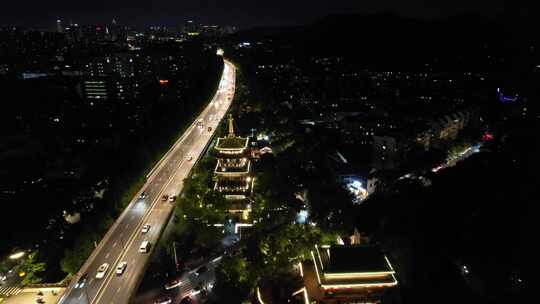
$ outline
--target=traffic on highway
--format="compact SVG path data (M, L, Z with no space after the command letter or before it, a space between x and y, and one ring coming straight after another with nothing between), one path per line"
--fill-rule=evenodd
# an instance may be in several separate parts
M226 59L218 89L212 100L156 166L147 177L147 181L109 230L67 288L59 303L100 303L113 304L128 303L139 284L150 256L173 209L177 195L182 191L183 181L211 141L217 126L228 110L234 96L235 84L235 67ZM189 284L189 276L199 276L198 272L187 274L186 284L179 285L185 292L185 296L193 296L202 291L201 286ZM203 277L214 271L211 264L206 274L199 273Z

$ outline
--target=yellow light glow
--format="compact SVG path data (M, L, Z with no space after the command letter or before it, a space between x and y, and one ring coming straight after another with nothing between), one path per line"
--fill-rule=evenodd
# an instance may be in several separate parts
M317 276L318 283L321 284L320 274L319 273L316 260L314 255L313 251L310 251L312 256L313 261L315 268Z
M324 273L325 278L331 279L333 278L337 278L341 279L346 278L370 278L383 277L392 274L394 274L394 271L385 271L383 272L362 272L340 273Z
M9 259L16 260L14 259L18 259L24 256L25 254L24 250L19 252L15 253L9 256Z
M309 296L306 288L304 286L304 303L306 304L310 304L309 301Z
M262 298L259 287L257 287L257 298L260 304L264 304L264 301L263 303Z
M308 295L306 287L304 287L296 291L291 295L294 296L295 296L301 293L303 293L304 302L305 304L309 304L309 295Z
M322 289L330 289L351 288L359 288L380 287L389 287L396 286L397 284L397 280L393 277L394 281L393 282L385 283L379 283L349 284L321 284Z
M319 248L316 244L315 247L317 252L317 256L321 267L321 271L324 271L324 266L322 262L322 258L321 260L320 255Z
M304 288L298 290L294 292L293 292L292 296L294 296L300 293L302 293Z
M385 256L384 255L385 261L386 259L387 264L391 270L393 274L394 272L395 274L395 272L387 257Z

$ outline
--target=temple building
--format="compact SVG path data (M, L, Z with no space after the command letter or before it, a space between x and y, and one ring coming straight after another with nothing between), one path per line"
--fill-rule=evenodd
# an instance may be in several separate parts
M394 270L388 259L377 246L365 245L324 245L315 247L311 253L312 261L304 262L299 265L301 275L304 281L304 287L293 295L297 300L307 303L380 303L385 292L398 284Z
M216 180L214 190L218 191L224 195L227 200L231 201L229 213L240 213L243 219L247 219L250 211L250 203L249 198L253 187L253 179L250 175L251 171L251 164L248 145L248 138L240 137L235 135L234 126L234 121L231 114L228 115L228 133L226 137L218 138L215 148L218 152L217 156L218 160L214 172Z

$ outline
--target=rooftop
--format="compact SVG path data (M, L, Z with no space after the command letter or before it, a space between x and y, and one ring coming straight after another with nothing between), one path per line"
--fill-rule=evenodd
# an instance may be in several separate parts
M226 175L235 174L248 174L250 170L251 165L250 161L245 158L239 158L235 159L218 159L214 172L216 174L222 174Z
M325 266L323 271L326 273L337 273L360 272L391 272L392 270L390 266L386 261L385 256L379 248L374 246L331 246L325 250L325 248L320 248L321 252L321 257Z
M322 288L326 289L348 287L355 287L362 288L374 286L395 286L397 282L394 276L395 272L390 263L382 251L377 246L355 245L324 245L322 246L315 246L315 250L312 254L313 261L315 266L318 280Z
M242 149L247 147L248 143L248 138L237 137L235 136L233 137L229 137L219 138L217 143L216 145L216 149Z

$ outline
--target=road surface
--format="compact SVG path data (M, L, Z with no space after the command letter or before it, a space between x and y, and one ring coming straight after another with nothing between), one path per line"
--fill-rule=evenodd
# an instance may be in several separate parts
M183 274L177 278L179 282L179 285L169 290L165 290L164 286L149 290L137 296L137 298L132 301L132 304L154 304L158 299L170 298L175 304L180 302L184 297L191 297L194 303L198 303L203 293L210 294L215 283L215 270L219 264L222 257L218 257L192 270ZM203 273L197 275L197 270L204 266L207 270ZM200 293L195 292L197 287L203 292Z
M143 241L148 240L152 245L156 244L163 229L174 207L173 203L160 201L163 195L176 195L182 190L183 181L206 148L212 138L217 126L228 110L234 96L235 84L235 67L226 59L218 90L211 101L152 171L147 181L106 234L97 247L68 287L59 304L90 303L117 304L128 303L143 275L151 253L140 253L138 249ZM96 278L97 269L104 263L109 263L109 268L104 277L100 279ZM122 261L127 261L127 267L123 275L115 275L116 265ZM142 226L149 223L151 227L147 233L141 233ZM85 284L81 287L77 284L84 275L88 275ZM139 197L143 190L147 196L143 199ZM202 119L203 123L202 127L197 122Z

